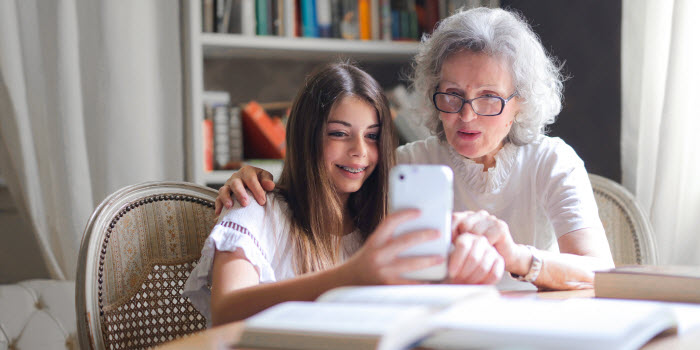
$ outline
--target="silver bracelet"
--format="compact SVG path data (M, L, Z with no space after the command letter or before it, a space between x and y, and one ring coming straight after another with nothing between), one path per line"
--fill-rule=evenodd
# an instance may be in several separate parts
M529 245L525 245L530 251L532 255L532 261L529 270L525 276L521 276L513 273L511 273L511 277L519 281L529 282L530 283L534 283L538 277L542 269L543 265L543 261L539 254L539 253L535 247Z

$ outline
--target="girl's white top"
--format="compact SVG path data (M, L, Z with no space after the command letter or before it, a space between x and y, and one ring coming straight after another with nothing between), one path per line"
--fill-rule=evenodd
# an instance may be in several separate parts
M209 236L204 243L200 260L185 283L182 295L188 298L195 307L207 320L207 325L211 326L210 293L212 266L216 250L232 252L241 248L247 259L255 268L258 273L260 283L270 283L296 277L292 260L293 248L289 235L290 223L286 202L272 193L268 193L266 204L261 207L254 199L246 208L236 204L230 209L223 211ZM358 230L342 238L342 259L348 259L361 245L362 239ZM317 205L324 205L319 198ZM249 192L249 198L253 198Z
M447 143L433 137L402 146L398 150L398 163L425 164L447 164L454 170L454 211L485 210L506 222L516 243L531 245L543 250L558 251L557 238L569 232L585 228L603 229L588 175L583 162L572 148L559 138L542 137L528 145L518 146L508 143L496 155L496 165L484 172L482 165L462 156Z

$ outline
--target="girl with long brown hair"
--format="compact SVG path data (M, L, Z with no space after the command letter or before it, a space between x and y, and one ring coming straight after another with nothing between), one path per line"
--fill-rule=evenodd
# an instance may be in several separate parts
M418 215L417 211L409 210L387 215L387 174L395 161L394 151L396 143L387 101L378 83L365 72L351 64L330 64L309 77L294 100L287 126L287 153L282 174L275 191L268 193L264 206L253 202L245 208L237 205L223 212L203 247L201 259L185 285L184 293L211 324L218 324L243 319L278 303L290 300L313 300L325 291L338 286L347 285L416 283L400 276L406 272L438 264L445 258L439 256L399 257L399 253L414 245L438 237L438 231L426 230L393 237L392 233L397 225ZM475 243L480 255L492 257L484 265L494 281L502 272L502 260L488 244Z

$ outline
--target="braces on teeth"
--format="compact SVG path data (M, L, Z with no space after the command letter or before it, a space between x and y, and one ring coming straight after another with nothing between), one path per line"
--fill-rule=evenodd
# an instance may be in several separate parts
M358 173L363 171L367 168L366 167L362 168L354 169L356 168L351 168L339 165L336 165L340 168L349 172L354 173Z

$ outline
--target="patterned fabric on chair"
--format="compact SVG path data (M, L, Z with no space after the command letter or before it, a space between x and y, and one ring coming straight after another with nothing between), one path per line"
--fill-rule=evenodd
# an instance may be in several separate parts
M602 221L616 266L634 264L657 264L657 258L652 228L647 217L632 194L618 183L601 176L589 174L600 217Z
M193 184L177 182L153 182L126 187L112 194L97 207L87 225L81 246L76 286L76 304L79 340L82 349L140 349L150 347L205 328L206 321L180 293L186 280L199 258L202 246L214 224L214 201L217 194L215 190Z

